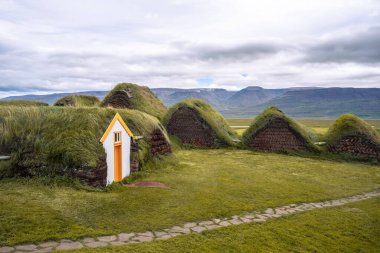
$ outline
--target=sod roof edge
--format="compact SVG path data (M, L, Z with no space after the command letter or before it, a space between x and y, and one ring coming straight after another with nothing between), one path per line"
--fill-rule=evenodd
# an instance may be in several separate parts
M218 138L227 144L232 146L235 145L234 140L238 138L236 132L230 127L225 119L221 114L205 101L200 99L190 98L192 99L187 99L183 100L172 106L164 117L162 121L166 127L173 113L179 109L179 108L186 107L194 109L205 121L211 128L214 131Z
M95 96L89 95L67 95L57 100L53 105L56 106L78 106L76 107L85 106L97 106L100 104L100 100ZM65 104L69 101L70 101L74 104L71 105L69 104Z

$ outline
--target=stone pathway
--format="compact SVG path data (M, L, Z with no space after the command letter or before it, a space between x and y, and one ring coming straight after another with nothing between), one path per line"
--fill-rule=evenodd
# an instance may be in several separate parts
M54 250L63 250L78 249L86 247L91 248L105 247L111 245L124 245L133 243L137 243L168 239L177 236L192 233L200 233L207 230L245 223L260 222L264 222L268 219L276 218L294 213L307 211L319 208L338 206L358 201L375 197L380 195L380 191L375 191L341 199L311 203L292 204L273 208L269 208L262 212L253 212L242 215L235 215L231 217L198 222L191 222L187 223L182 226L177 226L157 231L149 231L138 233L122 233L115 235L103 236L92 238L84 238L78 241L74 241L65 239L58 241L48 241L37 244L26 244L9 247L0 247L0 253L5 253L46 252L50 252Z

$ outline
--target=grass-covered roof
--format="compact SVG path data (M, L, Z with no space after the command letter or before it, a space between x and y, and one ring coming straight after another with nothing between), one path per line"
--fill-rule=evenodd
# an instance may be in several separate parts
M37 106L48 106L49 104L44 102L31 100L0 100L0 106L20 106L24 107Z
M159 128L163 131L167 140L169 141L165 130L157 118L136 110L87 107L76 108L72 107L0 107L0 153L11 155L11 163L14 174L44 174L56 171L60 173L83 166L95 167L100 158L104 156L105 152L100 142L100 138L117 112L119 113L133 133L135 135L145 137L139 141L139 159L142 166L150 157L149 135L154 129Z
M276 118L280 119L285 122L303 138L307 147L311 150L317 150L316 146L313 144L312 135L313 135L312 131L308 129L294 120L287 116L280 110L273 106L266 109L254 119L249 128L243 133L242 138L242 144L248 146L252 138L257 132L268 124L271 120Z
M236 133L228 124L223 116L206 102L202 100L198 99L186 99L172 106L168 111L163 120L164 125L168 124L174 112L176 112L179 108L186 107L190 108L195 110L199 115L211 128L215 133L218 138L227 145L235 145L233 140L238 138Z
M325 140L331 145L336 144L342 137L349 136L358 135L358 134L366 136L370 139L375 140L378 142L380 141L380 137L372 127L367 123L358 117L352 114L344 114L337 118L333 125L329 129L325 136Z
M87 95L69 95L64 97L63 97L58 100L54 103L54 106L65 106L84 107L88 107L97 106L100 104L100 100L95 96Z
M113 88L106 96L101 103L101 106L105 107L109 106L117 108L127 108L139 110L145 112L154 116L160 119L163 117L167 110L164 104L160 100L148 87L130 83L120 83ZM119 99L128 100L126 101L116 101ZM119 96L120 93L124 94L126 95ZM118 94L118 97L114 96Z

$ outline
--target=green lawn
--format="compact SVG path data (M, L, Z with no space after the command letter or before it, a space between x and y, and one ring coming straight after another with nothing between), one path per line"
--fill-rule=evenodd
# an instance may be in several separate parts
M217 150L183 150L176 153L179 164L163 166L147 176L144 180L154 180L162 182L171 187L170 189L142 188L116 188L107 192L103 192L60 186L46 186L38 180L18 179L5 179L0 181L0 245L11 245L26 242L37 242L49 239L72 238L110 234L121 232L156 230L182 224L189 221L197 221L243 213L252 210L259 210L291 203L340 198L380 188L380 167L363 163L330 161L275 154L257 153L245 150L219 149Z
M310 211L267 221L261 224L255 223L233 226L204 232L200 234L193 234L181 236L167 240L125 246L96 249L86 249L70 251L70 253L99 252L165 252L283 252L380 252L380 197L350 204L344 206Z

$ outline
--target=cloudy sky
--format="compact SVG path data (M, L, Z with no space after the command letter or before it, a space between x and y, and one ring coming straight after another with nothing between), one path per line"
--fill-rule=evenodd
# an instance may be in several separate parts
M306 86L335 87L339 86L370 87L380 87L380 0L267 0L263 1L217 0L213 1L193 0L142 1L134 0L0 0L0 96L19 94L93 90L107 90L119 82L132 82L153 87L193 87L238 89L251 85L258 85L268 88Z

